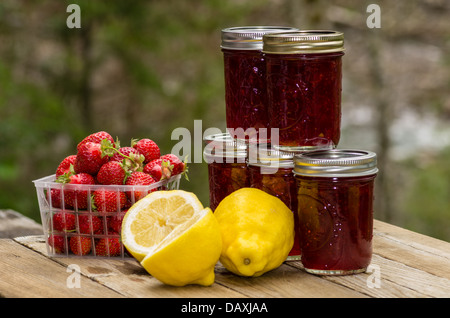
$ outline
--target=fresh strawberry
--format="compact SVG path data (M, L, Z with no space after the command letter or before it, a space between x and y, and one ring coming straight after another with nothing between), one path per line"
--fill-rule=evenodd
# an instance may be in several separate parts
M115 215L110 217L109 216L107 220L108 226L108 228L114 232L119 233L121 232L121 228L123 219L126 213L126 211L121 211L123 212L118 213Z
M169 161L159 158L159 159L152 160L152 161L145 165L144 170L143 172L148 174L152 176L155 181L158 181L170 178L172 174L172 170L173 166L171 165Z
M64 202L66 207L81 209L86 209L88 206L88 191L86 190L64 189ZM58 177L57 182L65 184L78 185L95 185L95 180L93 176L87 173L78 173L76 174L72 171L71 173L67 173L63 175Z
M136 157L137 159L141 155L138 150L131 147L120 147L118 150L111 158L112 161L117 161L121 162L125 159L131 155Z
M146 187L138 187L141 186L148 186L156 182L152 177L152 176L146 173L137 171L132 173L126 180L126 185L135 186L139 186L133 191L127 191L127 195L131 202L135 202L141 199L149 193L155 191L156 189L147 190Z
M83 139L77 146L77 150L83 145L88 142L98 143L102 143L100 142L105 139L110 141L114 147L115 143L114 140L110 134L104 131L99 131L101 132L98 132L91 134Z
M138 140L134 139L133 139L131 143L132 147L137 150L145 157L144 164L151 162L151 161L159 158L160 156L160 149L156 143L153 140L146 138Z
M81 215L78 217L79 227L79 233L84 234L97 234L102 233L103 228L103 224L102 220L98 217L93 215Z
M92 240L90 237L84 236L75 236L71 237L69 242L70 250L75 254L81 256L86 255L90 253L92 248Z
M48 201L51 207L57 208L61 208L62 206L61 201L62 203L61 194L61 190L56 188L52 188L51 190L50 188L50 194L48 191L47 194Z
M120 192L103 189L100 189L93 192L92 198L93 208L101 213L108 213L120 211L127 206L127 197L124 192Z
M123 185L127 174L123 167L121 163L117 161L110 161L103 165L102 165L97 175L97 180L100 184L107 185Z
M101 166L109 161L110 158L102 153L101 143L86 142L79 147L77 152L77 156L74 167L77 173L83 172L88 173L93 175L97 174Z
M69 232L74 230L76 225L75 215L71 213L64 211L59 211L53 215L52 222L53 220L53 230Z
M95 251L97 256L119 256L121 253L121 245L118 237L107 237L99 239L95 246Z
M65 251L65 240L63 236L57 235L50 235L47 241L48 245L52 247L54 252L57 254L63 254Z
M166 160L170 162L171 165L173 165L172 174L172 175L176 175L182 173L186 171L187 167L186 163L179 159L176 155L172 154L167 154L160 157L162 160Z
M58 177L66 173L70 172L71 165L75 165L76 155L70 155L63 159L63 161L61 161L56 170L56 177Z
M112 161L117 161L121 163L125 171L129 173L136 171L142 171L143 167L145 158L139 151L131 147L120 147L117 142L115 147L107 140L102 140L101 147L103 155L109 156Z

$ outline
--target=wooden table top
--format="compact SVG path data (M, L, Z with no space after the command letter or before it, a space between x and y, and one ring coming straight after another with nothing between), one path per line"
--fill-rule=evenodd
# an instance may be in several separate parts
M368 272L349 276L316 276L305 272L300 261L286 262L278 268L257 278L240 277L228 272L219 262L215 269L216 276L215 283L208 287L193 285L182 287L166 286L148 274L137 261L131 258L125 260L84 258L48 257L43 236L39 235L0 239L0 297L13 298L79 298L83 297L96 298L224 298L337 298L446 298L450 296L450 243L436 239L375 220L374 224L373 257Z

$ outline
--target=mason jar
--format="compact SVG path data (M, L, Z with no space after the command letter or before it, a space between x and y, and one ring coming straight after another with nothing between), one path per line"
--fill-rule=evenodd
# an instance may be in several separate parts
M302 31L267 34L263 35L263 52L265 56L267 79L268 116L270 120L270 126L279 128L279 144L274 146L286 151L307 150L311 147L329 145L333 147L337 146L340 138L341 116L342 60L344 53L344 34L336 31L306 30Z
M264 34L276 32L283 32L297 30L296 28L277 26L243 26L223 29L221 47L223 53L224 61L225 94L226 110L226 124L229 131L234 138L245 139L251 138L258 139L258 132L264 128L267 132L265 139L270 139L269 119L267 111L266 76L264 55L261 53L263 45L262 38Z
M297 191L295 178L293 173L294 163L294 153L280 151L266 146L261 147L255 146L249 147L248 166L250 181L250 187L259 189L278 198L294 213L294 244L287 258L288 261L295 260L300 260L301 256L298 228L297 203Z
M372 254L374 180L378 171L375 152L360 150L343 150L333 149L303 153L295 156L294 174L297 181L298 207L298 220L302 258L302 262L307 272L320 275L343 275L364 272L370 263Z
M209 135L204 138L205 143L204 154L204 158L208 166L209 192L210 207L213 212L218 205L226 196L239 189L245 187L249 187L249 180L246 160L247 156L247 144L234 139L228 133L223 134Z

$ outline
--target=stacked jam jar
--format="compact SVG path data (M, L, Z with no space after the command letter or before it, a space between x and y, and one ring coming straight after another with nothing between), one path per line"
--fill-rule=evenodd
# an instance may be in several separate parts
M338 148L341 126L342 60L344 53L344 37L341 32L326 30L302 30L295 28L274 26L231 27L222 31L222 47L225 73L226 133L205 137L205 158L208 164L211 207L213 211L224 197L241 187L255 187L280 198L294 213L295 227L295 243L287 260L301 260L307 272L321 275L342 275L365 271L370 262L372 253L373 206L373 193L374 181L377 171L376 154L369 151Z

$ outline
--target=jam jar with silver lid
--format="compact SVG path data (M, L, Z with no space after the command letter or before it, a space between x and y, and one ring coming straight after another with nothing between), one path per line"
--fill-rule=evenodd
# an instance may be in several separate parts
M372 255L374 181L378 171L375 152L359 150L333 149L308 152L296 155L294 159L294 172L297 183L298 205L298 217L302 262L307 272L320 275L343 275L364 272L370 263Z
M295 154L291 152L284 152L265 146L249 146L248 167L250 182L250 187L257 188L280 199L294 214L294 244L287 258L288 261L295 260L300 260L301 256L299 241L297 207L297 194L296 181L293 172L294 164L293 159Z
M244 187L249 187L249 181L247 165L246 161L247 157L247 145L232 138L228 133L205 136L204 140L206 145L205 146L203 155L208 167L209 189L210 208L213 212L222 200L228 195L237 190Z
M262 39L264 34L297 30L296 28L280 26L242 26L236 27L226 28L222 30L221 48L223 53L224 61L225 94L226 110L226 124L229 131L235 138L245 139L250 138L258 139L258 133L260 129L267 129L266 138L270 138L269 119L267 111L266 79L265 62L262 52L263 43Z

